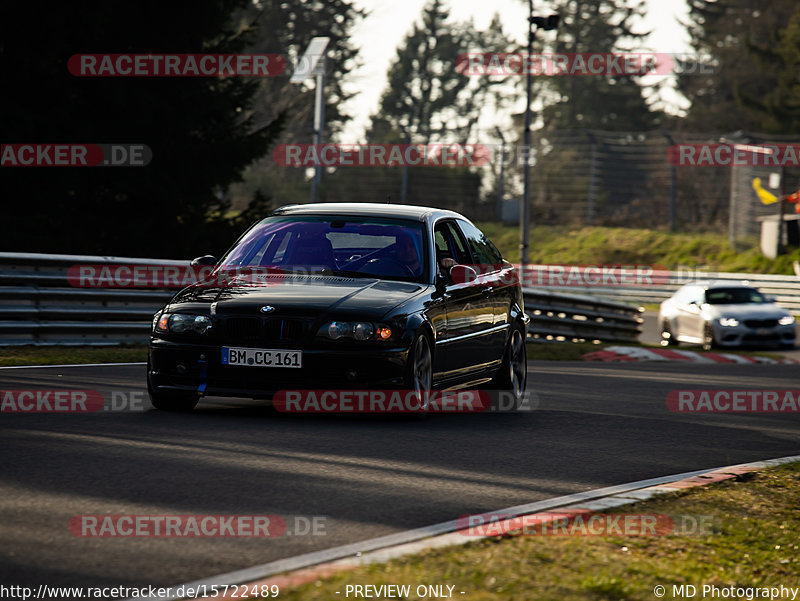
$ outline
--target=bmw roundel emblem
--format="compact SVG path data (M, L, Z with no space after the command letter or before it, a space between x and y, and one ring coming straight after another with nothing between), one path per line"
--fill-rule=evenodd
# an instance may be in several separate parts
M274 311L275 309L275 307L267 305L268 306L262 306L260 310L263 313L270 313Z

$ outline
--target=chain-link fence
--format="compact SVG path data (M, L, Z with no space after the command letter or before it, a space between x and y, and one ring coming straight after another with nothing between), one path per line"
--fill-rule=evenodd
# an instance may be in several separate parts
M756 148L764 145L792 143L785 137L750 134L698 134L679 132L616 132L578 129L562 131L535 131L529 153L520 145L500 144L497 132L483 131L478 136L476 156L485 157L478 166L327 166L319 192L319 201L386 202L427 205L456 210L475 220L518 221L524 167L528 154L531 167L531 219L536 224L600 225L730 233L732 244L759 235L759 218L777 213L781 204L764 205L753 187L753 178L760 177L766 190L776 182L773 172L782 174L781 185L771 191L777 196L794 191L800 184L800 169L790 167L736 166L730 155L715 153L721 144L724 151L746 143ZM309 201L308 169L270 166L280 180L273 195L274 204L285 204L290 191L291 202Z

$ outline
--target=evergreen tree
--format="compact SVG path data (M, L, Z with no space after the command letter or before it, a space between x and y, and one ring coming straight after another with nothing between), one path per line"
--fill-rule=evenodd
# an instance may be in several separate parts
M397 56L388 73L388 83L381 99L379 112L372 117L372 125L368 137L371 141L404 141L409 138L412 142L428 143L443 140L453 142L468 143L477 133L477 124L483 110L503 101L496 91L503 84L502 80L494 77L468 77L456 69L460 55L482 51L503 52L511 48L512 44L502 31L499 19L496 15L486 32L478 32L472 23L452 23L449 19L449 12L441 0L431 0L423 9L421 21L416 23L397 51Z
M623 133L649 131L659 126L663 117L660 112L652 110L644 96L639 77L631 75L610 75L557 75L536 77L541 86L540 101L543 107L540 113L539 127L534 133L531 154L533 163L532 178L535 183L532 198L534 222L599 223L618 212L623 207L637 202L641 194L646 194L647 172L637 161L629 161L630 153L617 154L590 130L617 131L615 146L624 148L626 143L638 142L638 135ZM637 51L646 34L633 32L633 24L644 13L644 2L636 0L554 0L547 7L562 18L555 36L543 36L537 44L545 47L545 51L561 54L583 53L610 54ZM519 114L516 121L521 141L523 116ZM621 181L625 182L624 188L616 185Z
M289 83L289 75L311 39L318 36L330 37L330 41L326 50L325 123L323 139L328 142L332 141L352 117L344 112L345 103L355 94L345 90L345 81L359 65L359 50L352 41L352 29L367 15L366 11L356 8L351 0L287 0L280 2L256 0L237 13L237 23L253 32L249 52L279 53L288 56L289 64L286 76L261 80L253 102L254 118L257 123L268 123L283 111L288 115L278 144L307 144L313 141L313 123L315 79L311 78L301 84ZM262 196L270 197L272 206L308 201L310 189L309 177L305 169L278 166L268 154L245 169L243 184L234 186L235 208L244 208L255 190L261 191Z
M695 52L710 68L706 74L690 73L678 77L678 89L692 103L685 118L680 123L680 128L703 132L731 132L739 130L756 131L775 128L777 123L764 122L764 108L771 104L776 117L776 93L785 67L774 49L782 40L782 32L798 9L795 0L773 0L768 3L758 0L689 0L689 21L687 25Z
M751 113L755 129L761 132L779 134L800 134L800 7L797 7L790 18L786 27L775 32L768 43L749 42L747 47L765 72L774 71L774 85L758 96L751 96L748 90L740 89L739 95L742 105Z
M470 76L459 71L459 57L472 52L507 52L515 48L503 31L499 16L495 15L486 30L480 32L472 21L459 23L450 20L449 12L442 0L430 0L423 9L421 17L397 49L397 55L388 72L388 82L381 98L379 111L372 117L366 139L371 143L411 143L415 144L456 143L487 143L492 140L480 131L481 120L509 105L516 98L514 88L502 77ZM373 168L366 170L341 167L323 183L323 197L333 200L345 190L351 190L360 198L369 198L364 189L373 193L373 200L399 202L406 190L406 201L410 203L452 208L477 217L481 200L482 172L468 167L441 167L420 166L404 168Z
M642 93L640 82L634 76L590 75L561 75L547 78L546 93L552 100L546 99L542 117L545 127L550 130L586 128L620 131L640 131L653 129L658 126L661 116L650 109ZM556 53L604 53L627 52L645 37L646 33L634 33L632 24L644 14L644 1L637 0L632 4L623 0L556 0L548 5L552 12L560 15L561 22L556 32L555 39L548 49Z

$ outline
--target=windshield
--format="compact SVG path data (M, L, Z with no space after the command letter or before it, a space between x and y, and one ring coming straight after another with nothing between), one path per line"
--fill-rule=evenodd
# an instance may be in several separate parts
M288 272L311 273L419 281L426 277L426 249L423 243L423 225L419 222L375 218L315 216L278 216L267 218L252 228L228 254L221 263L221 268L266 267Z
M706 291L706 302L713 305L724 304L760 304L769 302L764 295L755 289L740 287L734 288L719 288L711 289Z

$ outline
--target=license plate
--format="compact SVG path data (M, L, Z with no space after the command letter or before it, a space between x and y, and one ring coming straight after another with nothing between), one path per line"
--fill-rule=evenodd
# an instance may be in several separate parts
M755 334L757 335L761 335L762 336L771 334L773 330L770 328L759 328L755 330Z
M259 349L245 348L223 347L222 350L221 361L222 365L264 367L302 368L302 351L296 350L272 349Z

